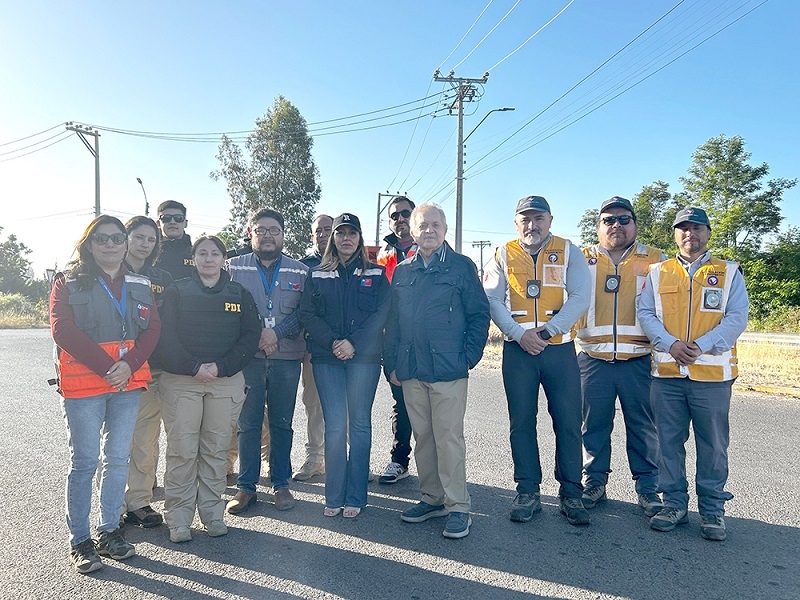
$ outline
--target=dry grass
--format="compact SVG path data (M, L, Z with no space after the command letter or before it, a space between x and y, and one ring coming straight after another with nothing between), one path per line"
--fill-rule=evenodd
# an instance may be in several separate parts
M44 320L41 315L24 312L20 312L12 309L10 310L0 310L0 329L15 329L44 328L49 327L49 323Z

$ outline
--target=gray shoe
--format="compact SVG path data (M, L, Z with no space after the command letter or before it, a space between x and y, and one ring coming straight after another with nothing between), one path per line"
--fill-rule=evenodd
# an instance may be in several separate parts
M719 515L701 515L701 536L705 539L715 541L723 541L727 538L726 528L723 516Z
M655 530L665 532L673 531L677 525L688 523L688 512L682 509L665 507L650 519L650 527Z
M644 514L649 518L653 517L664 508L663 503L658 495L654 493L648 493L646 494L638 494L638 505L644 510Z
M210 537L218 537L222 536L227 535L228 529L223 520L214 520L209 523L206 526L207 535Z
M449 514L443 505L431 505L422 501L402 512L400 517L404 522L413 523L420 523L432 518L446 516Z
M293 475L292 479L296 481L307 481L316 476L323 475L325 474L325 470L324 463L320 462L315 462L307 459L300 469Z
M257 495L254 493L249 493L243 490L238 490L234 497L227 503L226 509L229 514L240 514L246 510L257 501Z
M176 543L181 543L190 541L192 537L191 531L189 527L181 526L171 527L169 535L171 542Z
M456 511L450 513L443 532L443 536L452 539L457 539L465 537L469 534L470 527L472 523L470 514L465 512L454 512Z
M81 574L85 574L96 571L103 566L100 558L95 548L95 544L93 539L89 538L75 546L71 546L70 559L75 571Z
M589 486L584 489L581 498L584 509L593 509L599 504L607 500L606 489L606 485L597 485L595 486Z
M574 526L585 526L590 524L590 518L588 512L585 508L580 498L574 498L560 497L560 510L570 524Z
M531 520L534 513L541 511L540 493L532 494L517 494L512 504L509 519L515 522L527 522Z
M101 531L96 542L96 547L98 554L109 557L115 560L124 560L136 554L134 545L126 541L123 537L119 528L112 531Z

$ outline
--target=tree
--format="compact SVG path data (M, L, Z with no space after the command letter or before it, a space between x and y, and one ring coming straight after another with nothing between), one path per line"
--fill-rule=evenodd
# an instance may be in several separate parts
M766 249L755 257L743 263L751 307L751 316L756 319L763 319L782 308L789 307L800 308L800 228L794 227L778 235L774 241L768 244Z
M309 236L316 206L320 198L319 173L312 156L313 139L308 135L306 122L297 108L282 96L278 96L263 117L255 119L256 130L247 137L245 147L250 159L245 158L242 149L227 136L223 136L216 158L220 161L221 168L211 173L212 180L226 179L227 189L232 201L231 222L226 228L226 232L240 239L249 215L255 211L269 207L282 213L285 220L285 252L294 256L302 256L309 245Z
M4 242L0 243L0 292L28 294L32 275L31 263L26 258L32 251L23 244L17 241L16 235L11 234ZM4 230L0 226L0 233Z
M669 192L667 183L659 180L652 184L643 186L642 190L634 196L632 203L637 219L637 239L643 243L662 250L669 255L674 248L675 244L672 224L679 207L676 199Z
M597 232L597 224L599 216L599 209L589 209L583 213L578 225L580 233L581 243L582 247L591 246L599 242Z
M745 141L739 136L728 138L724 135L709 139L692 154L693 163L686 177L680 178L685 190L683 196L687 203L706 209L712 224L712 236L710 244L716 253L739 260L751 256L760 249L763 236L777 231L782 218L779 204L785 191L797 184L797 180L778 179L763 181L769 172L769 166L766 162L756 166L748 164L751 154L745 151Z

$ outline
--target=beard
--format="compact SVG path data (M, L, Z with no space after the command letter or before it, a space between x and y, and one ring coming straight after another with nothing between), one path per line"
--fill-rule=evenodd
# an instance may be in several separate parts
M277 248L270 250L260 249L254 249L254 252L261 261L272 262L282 255L281 254L282 248L275 247Z

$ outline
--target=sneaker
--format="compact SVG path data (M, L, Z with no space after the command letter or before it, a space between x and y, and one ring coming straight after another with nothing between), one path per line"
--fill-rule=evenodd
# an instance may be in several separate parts
M532 494L517 494L512 504L510 514L510 520L516 522L527 522L531 520L535 512L541 511L540 495L537 493Z
M171 527L169 536L171 542L176 543L181 543L189 541L193 538L189 527L181 526L176 527Z
M227 512L231 514L241 514L257 501L257 495L254 493L249 493L239 489L232 499L227 503L226 508Z
M574 526L582 526L590 524L590 517L582 502L581 498L572 498L560 497L560 512L564 515L569 523Z
M118 528L112 531L101 531L96 542L96 548L98 553L103 556L107 556L115 560L123 560L135 555L136 551L134 545L126 541Z
M445 516L449 514L443 505L431 505L422 501L402 512L400 517L404 522L413 523L420 523L432 518Z
M665 507L650 519L650 527L655 530L665 532L673 531L677 525L688 523L688 514L686 510L675 508Z
M400 480L409 476L408 468L396 462L390 462L387 466L383 474L380 475L379 482L385 484L393 484Z
M214 520L207 524L206 527L207 535L210 537L218 537L222 536L227 535L228 529L223 520Z
M705 539L715 541L723 541L727 538L726 528L723 516L719 515L701 515L701 536Z
M648 493L646 494L638 494L638 502L640 507L644 510L644 514L649 518L655 516L664 506L659 496L655 493Z
M75 571L81 574L86 574L95 571L103 567L100 557L95 548L94 540L90 538L71 548L70 555L70 559Z
M163 523L163 519L162 515L154 510L149 504L139 509L127 512L124 517L125 523L140 526L144 528L150 528L155 527Z
M295 505L295 501L288 487L284 488L281 488L274 491L274 503L277 510L284 511L292 509Z
M324 463L306 460L300 469L293 475L292 479L296 481L306 481L316 476L325 474L325 470Z
M607 500L606 487L605 485L595 485L593 486L588 486L584 488L581 498L584 509L593 509L599 504Z
M468 535L472 522L470 514L465 512L451 512L446 522L445 528L443 531L443 536L448 538L455 539L463 538Z

